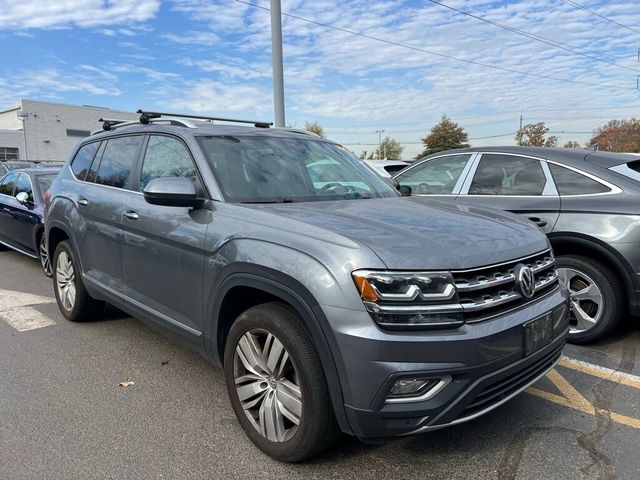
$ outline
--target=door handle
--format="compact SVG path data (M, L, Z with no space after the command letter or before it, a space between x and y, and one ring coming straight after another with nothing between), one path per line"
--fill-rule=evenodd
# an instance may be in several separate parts
M537 217L529 217L529 220L536 224L536 225L540 227L544 227L548 225L547 221L541 219Z
M84 206L88 205L88 200L84 198L80 198L79 200L78 198L78 204Z
M132 220L137 220L139 217L138 213L137 213L133 211L126 211L125 214L126 217Z

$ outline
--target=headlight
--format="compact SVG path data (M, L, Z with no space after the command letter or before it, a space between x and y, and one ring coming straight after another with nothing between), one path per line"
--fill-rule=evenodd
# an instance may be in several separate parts
M462 306L459 304L453 278L449 272L396 272L360 270L353 272L353 278L366 308L376 322L384 326L441 327L454 327L463 323Z

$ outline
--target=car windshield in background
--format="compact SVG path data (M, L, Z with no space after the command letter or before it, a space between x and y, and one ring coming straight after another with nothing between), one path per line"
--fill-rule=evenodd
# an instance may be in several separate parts
M352 154L342 147L328 142L294 138L257 136L199 136L199 141L214 171L224 195L228 201L246 203L299 202L346 199L362 199L399 196L398 192L363 165Z
M52 183L56 178L57 174L49 174L45 175L36 175L36 182L41 198L43 198L45 193L50 187Z

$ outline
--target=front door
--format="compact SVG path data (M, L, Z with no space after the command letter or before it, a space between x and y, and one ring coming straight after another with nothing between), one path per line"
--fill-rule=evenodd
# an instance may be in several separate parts
M189 336L200 335L203 328L203 292L204 246L207 229L212 221L212 212L208 210L153 205L146 202L142 193L147 184L153 179L168 177L184 177L193 181L200 193L205 195L193 159L186 145L178 138L166 135L150 134L148 139L136 191L129 194L125 204L123 220L123 257L126 295L151 310L153 314L177 327Z
M36 228L39 223L39 216L35 210L34 196L30 177L25 173L20 173L17 179L13 196L7 199L4 204L6 216L6 234L12 244L24 251L32 255L37 255L37 248L35 237ZM27 202L22 205L15 197L20 193L27 193Z

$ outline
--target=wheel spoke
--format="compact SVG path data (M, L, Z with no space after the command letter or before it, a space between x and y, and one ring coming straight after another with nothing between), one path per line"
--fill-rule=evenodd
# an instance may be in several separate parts
M255 336L248 332L241 337L238 346L239 348L238 355L246 369L255 374L260 375L267 370L263 357L263 352Z
M301 392L298 386L287 380L278 383L277 398L279 403L280 411L290 420L297 425L300 423L300 419L302 415L302 409Z
M255 380L240 386L236 386L236 390L239 398L241 402L252 398L264 392L269 388L268 383L263 379Z
M577 321L576 330L587 330L591 328L596 324L596 320L592 317L587 314L578 304L575 303L571 306Z
M266 395L259 409L259 419L261 432L268 440L275 442L283 441L285 432L284 419L281 413L279 412L278 403L272 391Z
M576 293L572 293L572 297L576 300L580 301L589 300L599 305L601 304L602 300L602 295L599 289L595 284L591 283L585 288L575 292Z
M282 369L281 360L286 352L283 345L276 337L271 334L269 334L265 343L264 353L266 358L266 363L268 371L276 376Z

